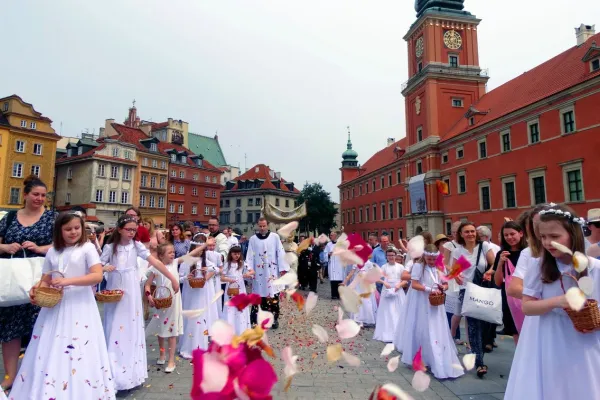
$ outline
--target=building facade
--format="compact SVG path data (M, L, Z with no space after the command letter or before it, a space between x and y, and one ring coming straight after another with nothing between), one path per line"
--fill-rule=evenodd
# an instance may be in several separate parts
M60 137L51 126L52 121L34 109L33 105L25 102L17 94L0 99L0 210L6 211L21 208L23 203L23 180L30 175L37 175L48 186L48 206L52 207L54 199L54 184L56 148L56 144Z
M229 181L233 180L240 175L240 168L227 164L224 153L220 145L219 138L217 134L211 137L190 132L188 136L189 142L189 149L196 154L202 154L208 162L217 167L223 172L221 179L221 184L224 185Z
M297 199L301 192L295 187L293 182L289 182L282 178L280 173L275 171L263 164L258 164L233 180L227 182L221 196L220 222L222 226L231 226L239 229L246 235L252 235L257 229L257 223L262 214L262 208L266 202L284 211L289 211L295 208ZM271 230L277 230L281 224L268 223Z
M594 33L594 27L583 25L576 29L576 45L544 63L491 91L486 93L487 72L479 65L477 31L480 20L463 9L462 1L437 1L434 8L429 2L417 2L417 19L404 37L408 44L409 80L403 85L406 119L406 137L398 141L388 139L388 145L370 158L364 165L358 165L356 153L349 147L343 156L340 190L342 223L346 231L363 233L386 231L395 237L412 236L424 230L434 233L449 232L452 222L470 220L479 225L487 225L497 233L505 217L516 218L520 213L536 204L550 201L567 204L583 216L589 208L600 206L600 187L593 182L600 172L600 163L594 162L600 143L600 114L596 112L600 99L600 35ZM450 190L446 195L437 189L437 181L445 182Z

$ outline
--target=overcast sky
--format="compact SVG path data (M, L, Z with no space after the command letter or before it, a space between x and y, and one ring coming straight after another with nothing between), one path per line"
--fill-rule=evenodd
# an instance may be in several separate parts
M0 70L0 96L16 93L53 121L54 128L65 136L77 136L85 129L97 131L107 117L123 122L134 97L140 118L162 122L169 117L189 121L190 131L212 136L217 130L228 164L244 166L247 153L247 168L258 163L267 164L300 187L306 182L320 181L337 200L341 158L347 142L346 125L351 127L353 144L362 164L390 138L405 137L404 101L400 85L407 80L406 44L402 38L415 18L414 0L274 0L270 1L248 0L107 0L97 1L67 0L37 1L6 0L2 1L3 61ZM576 44L574 28L581 23L600 25L600 7L597 0L466 0L465 8L482 20L479 30L480 61L483 68L490 68L490 90Z

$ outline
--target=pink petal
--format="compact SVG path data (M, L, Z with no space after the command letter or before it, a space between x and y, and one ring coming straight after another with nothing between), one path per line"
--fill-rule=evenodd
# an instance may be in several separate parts
M400 359L400 356L396 356L389 359L387 366L387 368L389 372L393 372L398 368Z
M259 306L258 317L257 315L258 321L258 325L262 327L263 327L263 329L267 328L271 328L271 325L272 327L274 321L274 317L273 313L267 311L263 311Z
M232 342L235 332L234 328L228 323L222 320L218 320L213 323L210 331L212 339L214 342L221 346L228 345Z
M343 266L352 265L362 265L364 262L354 251L341 248L334 248L332 255L339 257L341 262Z
M305 311L307 315L316 307L318 296L315 292L309 292L309 293L306 300L305 307Z
M284 363L284 374L286 378L288 378L294 375L298 372L297 368L296 363L298 356L294 356L291 347L287 346L281 352L281 357Z
M375 266L368 271L365 273L363 280L366 284L372 284L377 282L383 276L383 272L379 266Z
M340 298L341 299L343 308L348 312L354 313L358 313L359 309L362 304L362 300L359 295L356 291L348 287L344 286L339 286L338 290Z
M380 357L387 356L393 351L395 347L393 343L388 343L390 344L386 344L380 355Z
M399 400L413 400L413 398L406 393L396 385L391 383L387 383L381 387L381 389L396 397Z
M227 382L229 374L229 370L227 366L218 360L215 355L206 352L203 356L203 376L201 385L201 389L206 393L213 392L220 392L225 386Z
M342 307L337 307L338 315L338 323L342 321L344 313Z
M410 254L411 259L415 259L419 258L423 255L424 249L424 240L423 236L419 235L418 235L414 237L408 242L408 247L407 245L409 256Z
M241 390L247 394L251 394L252 398L257 398L269 396L273 387L277 381L277 376L271 364L263 359L262 358L251 362L242 370L238 376L239 385Z
M319 342L324 343L328 342L328 333L322 326L314 324L316 325L313 325L312 330L313 334L318 338Z
M416 371L423 371L427 370L422 359L422 347L419 347L419 348L413 359L412 366L413 370Z
M293 221L289 223L280 228L277 232L278 234L284 238L288 238L292 233L293 231L297 229L299 225L297 221Z
M233 385L234 391L236 395L238 400L251 400L251 399L246 393L242 391L239 385L238 379L237 378L233 380Z
M336 329L341 340L342 339L348 339L354 337L358 334L360 330L360 326L353 320L349 319L345 319L340 322L336 325Z
M440 253L436 259L435 265L437 269L443 273L445 273L446 268L444 262L444 258L443 253L440 252Z
M347 364L351 366L356 367L360 366L361 362L359 358L354 355L350 354L346 352L342 352L342 357Z
M425 372L421 371L416 371L413 377L412 382L412 386L415 390L419 392L423 392L428 389L431 380L429 376Z
M466 370L468 371L473 369L475 365L476 357L476 355L471 353L467 354L466 353L463 357L463 364Z
M372 253L372 249L368 244L359 234L352 234L348 236L349 249L354 251L363 261L358 265L361 265L367 262Z

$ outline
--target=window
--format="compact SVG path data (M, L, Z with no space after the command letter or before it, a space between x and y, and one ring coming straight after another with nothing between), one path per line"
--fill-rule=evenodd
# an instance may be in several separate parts
M7 102L6 101L3 105L3 111L6 112L9 110L9 103Z
M484 211L487 210L491 210L490 188L489 183L490 182L485 182L487 183L480 184L480 209Z
M103 200L103 190L99 189L97 191L96 189L95 201L98 202L102 202Z
M198 181L198 174L193 174L193 179L194 181Z
M370 210L369 206L366 206L365 209L365 222L369 222L370 218Z
M401 218L403 215L403 202L401 199L397 201L398 218Z
M385 204L381 204L381 220L385 220L387 214L386 211L386 206Z
M247 223L253 223L254 221L253 222L254 213L252 212L247 212Z
M31 170L31 175L36 175L34 176L40 177L40 166L38 165L32 165Z
M170 187L170 193L176 193L176 186L173 184L171 184Z
M380 179L380 187L381 189L385 188L385 178L382 176Z
M164 189L166 184L166 179L163 175L161 178L160 176L160 183L159 185L160 189Z
M167 161L161 161L161 169L167 169L166 162Z
M565 109L561 110L561 117L562 133L565 134L574 132L576 128L575 121L574 109L572 106Z
M376 190L376 182L374 179L372 182L372 192L375 192Z
M241 199L236 199L236 207L241 207Z
M185 163L183 164L187 163L187 157L186 155L182 155L181 158L181 163Z
M70 179L68 180L72 179L72 168L70 167L68 167L67 172L67 179Z
M230 205L230 201L231 200L227 199L225 201L225 207L229 207Z
M397 184L401 184L401 170L397 170L396 175L396 182Z
M210 176L205 176L205 182L210 183Z
M508 178L503 178L502 180L504 200L504 208L517 208L516 202L516 198L515 177L510 177Z
M461 108L463 107L463 99L455 98L453 98L452 101L452 107L456 107Z
M180 185L179 190L179 194L184 194L184 186L182 185Z
M241 213L236 213L235 216L235 222L236 224L240 224L241 222Z
M447 236L449 236L453 233L451 231L452 229L452 221L450 220L446 220L445 223L445 231Z
M158 163L156 159L152 159L152 168L157 168L157 165Z
M511 148L510 131L508 131L500 134L501 140L501 144L502 152L506 152L511 150Z
M147 185L147 175L141 175L141 187L146 187Z
M442 181L447 185L448 190L448 194L449 196L451 192L450 181L450 177L448 176L443 178L442 177Z
M390 220L394 218L393 213L394 208L393 206L393 202L390 201L388 205L389 214L389 218Z
M252 198L248 198L247 203L248 206L253 206L254 204L254 199Z
M175 211L175 205L172 203L170 203L169 206L169 213L174 213Z
M23 176L23 164L21 163L13 163L12 173L12 177L17 178L22 178Z
M83 153L83 146L81 146L77 148L77 153L78 155L82 155Z
M146 205L146 195L140 195L140 207L145 207Z
M163 196L159 196L158 199L158 207L160 208L164 208L164 198ZM154 196L151 196L150 199L150 206L153 207L154 207Z
M289 207L289 201L287 198L285 201L285 207Z
M538 143L540 140L539 123L537 120L528 123L529 137L529 143L531 144Z
M21 120L21 126L22 128L26 128L27 126L27 121L25 120Z
M416 133L417 138L417 142L419 142L423 140L423 129L422 127L418 127L417 130L417 135Z
M209 191L207 188L204 192L204 197L209 197Z
M539 170L529 173L530 179L530 192L532 204L541 204L546 202L545 174L545 170Z
M374 205L372 206L373 216L373 221L376 221L377 219L377 210L376 205Z
M150 146L150 151L155 152L159 151L158 150L158 148L157 143L151 143Z
M456 158L458 159L462 159L464 156L464 150L463 146L460 146L456 148Z
M110 178L115 179L117 179L118 178L119 166L111 166L111 171Z
M129 199L128 192L125 191L121 193L121 203L123 204L127 204Z
M105 177L105 164L99 164L98 167L98 176L101 177Z
M255 201L256 206L261 206L261 198L256 198Z
M487 157L487 146L486 139L482 139L478 141L478 144L479 158L482 159Z
M18 188L11 188L10 191L9 204L19 204L20 202L20 189Z
M34 121L30 122L30 129L31 129L35 130L37 126L36 123L37 122L32 122Z
M355 209L352 209L351 213L352 219L351 218L351 223L354 224L356 220L355 217L356 216Z
M448 163L448 153L446 152L444 153L442 153L442 164Z
M416 162L416 173L417 175L421 175L423 172L422 166L422 162L423 161L419 160L417 161Z
M365 188L365 194L368 194L369 192L369 186L368 182L364 184Z
M178 204L178 213L180 214L184 213L184 205L182 204Z
M36 155L42 155L42 144L35 143L33 147L33 154Z
M417 67L419 73L422 72L423 66L422 62L418 62L418 67L417 65L418 69Z
M197 205L192 205L191 210L191 214L196 215L197 213Z
M465 172L460 172L458 173L457 173L458 193L465 193L466 191L466 177Z
M192 194L193 196L197 196L197 189L198 188L194 187L192 189Z
M154 208L155 206L155 196L153 195L152 194L149 198L149 206L150 208ZM163 204L164 206L164 203Z
M113 147L112 152L113 157L118 157L119 155L119 149L117 147Z
M217 179L214 175L212 178L212 183L217 183Z
M469 126L473 126L475 123L475 119L474 117L470 117L469 120Z
M457 55L449 55L449 61L450 67L457 68L459 65L459 59Z
M127 181L131 179L131 168L129 167L124 167L123 170L123 180L127 180Z
M171 177L176 177L177 175L177 173L175 169L172 169L171 172Z
M25 152L25 142L20 140L16 140L16 144L15 149L16 152L23 153Z
M565 195L565 200L568 202L580 202L585 200L584 195L582 165L581 161L577 161L575 162L570 162L567 164L563 164L563 175Z
M398 231L398 239L403 239L403 231L404 230L400 229Z
M177 154L174 153L170 155L170 158L171 162L177 162Z
M142 160L142 164L143 166L147 166L148 164L148 159L144 157Z
M109 203L116 203L117 196L117 192L115 191L110 191L109 194Z
M185 171L180 171L179 174L179 178L183 178L181 179L185 178Z
M600 70L600 58L596 58L598 59L595 59L590 62L590 66L591 72L592 72Z
M67 192L66 195L65 203L68 204L71 202L71 193Z

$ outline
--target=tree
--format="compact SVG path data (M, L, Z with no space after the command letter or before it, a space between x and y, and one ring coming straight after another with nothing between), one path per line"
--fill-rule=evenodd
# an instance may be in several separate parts
M306 183L304 186L298 199L299 204L306 202L307 206L307 216L299 222L300 232L327 233L336 226L335 217L338 213L334 202L331 200L330 193L323 189L321 183Z

